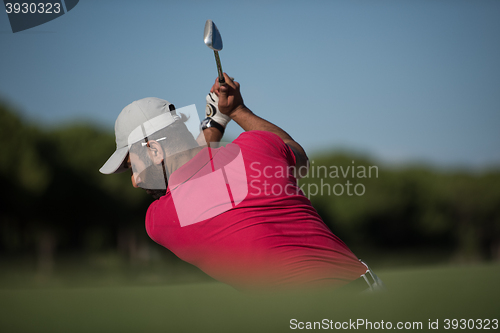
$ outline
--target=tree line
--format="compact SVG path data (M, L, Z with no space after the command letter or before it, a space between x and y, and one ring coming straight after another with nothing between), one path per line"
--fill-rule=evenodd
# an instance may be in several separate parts
M136 237L147 237L144 228L144 216L151 199L143 190L132 188L129 173L110 176L100 174L98 170L115 149L114 132L89 124L76 124L47 129L24 120L17 111L2 102L0 108L0 174L1 188L0 233L0 253L4 257L28 254L38 256L41 267L52 265L53 258L62 253L88 253L113 250L130 254ZM420 249L438 247L449 249L458 257L479 260L500 260L500 173L498 169L480 173L469 171L439 170L422 166L395 167L376 165L375 161L347 153L326 153L312 158L315 174L310 172L299 183L329 227L351 247L379 249ZM336 177L330 173L337 168ZM364 169L364 177L359 171Z

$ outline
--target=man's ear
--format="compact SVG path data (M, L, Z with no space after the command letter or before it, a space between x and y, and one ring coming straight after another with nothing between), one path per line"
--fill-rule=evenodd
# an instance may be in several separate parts
M163 150L161 146L157 141L153 140L149 140L148 154L153 163L158 165L162 162L164 158L164 154Z

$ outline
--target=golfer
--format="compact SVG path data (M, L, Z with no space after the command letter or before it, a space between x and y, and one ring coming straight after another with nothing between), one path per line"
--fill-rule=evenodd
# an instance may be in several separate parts
M242 290L274 290L319 287L337 288L355 281L365 289L378 288L382 283L325 224L297 184L297 179L307 174L308 159L304 149L282 129L258 116L245 106L240 91L240 84L224 73L226 84L221 86L216 79L207 98L206 118L201 125L202 133L195 139L185 125L186 119L167 101L155 98L147 98L134 102L123 109L115 123L117 149L100 170L104 175L130 170L133 186L143 188L155 198L146 215L146 230L151 239L170 250L180 258L196 266L215 279ZM217 146L229 121L234 121L245 131L237 139L223 147Z

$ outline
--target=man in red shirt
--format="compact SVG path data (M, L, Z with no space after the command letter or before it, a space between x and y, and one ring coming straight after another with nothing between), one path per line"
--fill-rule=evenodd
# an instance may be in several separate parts
M240 85L225 74L227 85L214 84L207 99L207 117L202 123L203 136L210 145L200 145L188 131L172 105L165 101L150 98L134 102L123 110L116 123L117 150L101 169L101 173L116 173L131 167L133 186L144 188L156 198L147 211L146 228L148 235L156 242L170 250L180 258L198 267L212 277L240 289L283 289L317 287L339 287L356 280L366 280L365 288L375 288L382 283L350 250L343 242L330 231L297 185L297 178L306 174L308 159L304 149L279 127L257 116L244 105L240 92ZM225 127L232 119L246 131L225 147L215 148L214 144L221 140Z

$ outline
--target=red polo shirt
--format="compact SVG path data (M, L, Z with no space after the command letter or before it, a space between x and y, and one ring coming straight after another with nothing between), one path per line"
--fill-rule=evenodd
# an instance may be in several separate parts
M154 241L167 248L183 260L196 266L214 278L240 289L267 288L288 288L314 286L341 286L359 277L366 272L366 268L340 239L331 232L299 188L290 167L295 165L295 158L290 148L275 134L263 131L243 132L232 144L216 149L205 148L171 175L166 195L152 203L147 212L145 229Z

